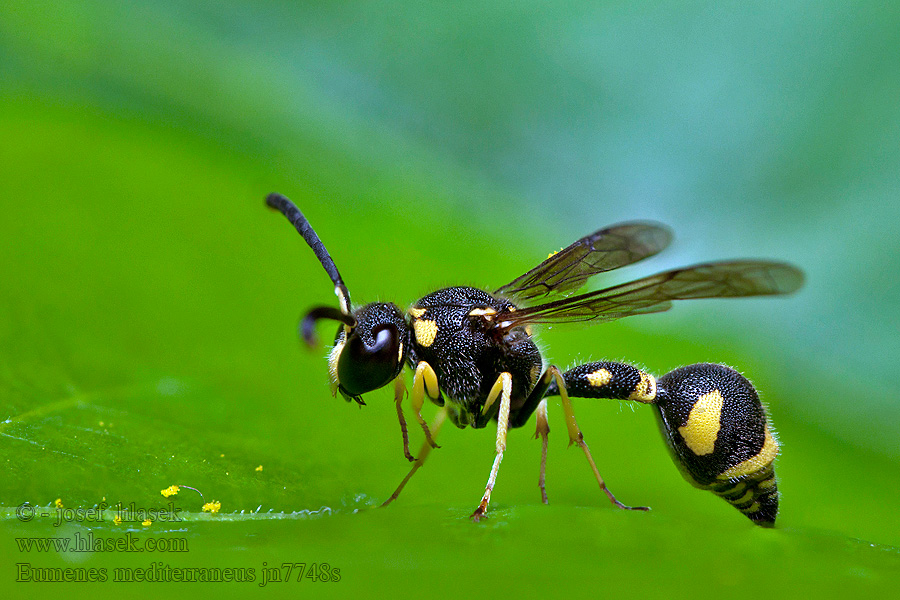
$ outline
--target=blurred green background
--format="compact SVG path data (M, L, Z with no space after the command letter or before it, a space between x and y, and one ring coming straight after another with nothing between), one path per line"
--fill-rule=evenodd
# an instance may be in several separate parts
M341 582L269 583L267 594L478 596L552 597L580 593L674 597L755 597L762 593L892 597L900 587L899 393L893 378L900 356L900 236L900 4L834 2L682 3L557 2L435 3L361 2L7 2L0 5L0 426L0 588L13 598L62 588L15 582L18 562L40 567L235 567L260 569L286 562L325 563L340 570ZM583 234L623 219L655 219L672 226L677 239L669 251L606 282L705 260L748 256L790 260L807 272L807 286L793 298L682 303L670 312L594 327L556 327L540 335L548 360L563 366L601 358L629 360L659 374L695 361L733 364L759 386L780 435L782 508L776 530L760 530L722 501L685 484L667 456L649 408L579 401L578 418L608 483L623 502L653 506L648 515L615 511L600 495L579 452L567 449L560 409L551 407L550 507L541 506L536 483L540 448L531 425L512 433L487 522L469 523L493 459L493 432L444 428L433 456L390 510L367 510L387 497L406 471L389 390L371 393L363 410L329 396L323 350L309 352L296 339L297 318L312 304L334 304L330 283L312 254L282 217L263 208L264 194L278 190L302 208L332 253L356 301L391 300L404 305L442 285L500 286ZM74 523L54 528L54 518L15 519L16 505L165 504L158 491L178 482L223 503L220 515L200 515L200 497L184 489L175 501L188 517L178 524ZM20 552L15 539L24 536L122 536L127 528L139 537L183 537L191 544L187 554ZM120 585L110 582L69 586L66 596L172 591L158 583ZM208 584L223 597L240 595L255 584ZM171 584L184 593L209 592L205 585Z

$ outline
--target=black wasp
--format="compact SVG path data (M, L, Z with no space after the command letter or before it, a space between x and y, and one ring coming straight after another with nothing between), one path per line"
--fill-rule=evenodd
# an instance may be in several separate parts
M354 309L348 291L330 255L302 213L285 196L270 193L266 204L284 214L308 243L333 282L340 307L315 307L301 322L302 338L311 345L315 343L315 321L326 318L340 323L328 361L332 392L363 405L362 395L392 383L406 458L416 463L386 503L393 501L436 445L433 438L446 416L458 427L483 428L494 420L497 424L496 453L483 497L472 516L476 521L485 515L505 449L508 428L522 427L534 413L542 446L539 485L546 504L545 471L549 429L546 397L559 395L570 440L582 449L601 489L618 508L648 510L621 504L606 487L576 422L570 397L628 400L653 405L665 440L680 471L691 484L719 495L759 525L773 526L779 505L773 463L779 449L754 386L738 372L723 365L703 363L679 368L658 379L634 366L617 362L591 362L563 372L554 365L546 366L533 339L532 325L568 322L603 321L668 310L673 300L787 294L802 287L803 272L785 263L755 260L712 262L672 270L601 290L575 294L591 276L629 265L656 254L668 245L672 236L665 226L644 222L623 223L602 229L553 254L536 267L493 292L470 287L448 287L429 294L404 311L392 303L371 303ZM417 460L410 453L402 402L407 393L402 371L405 364L414 371L411 405L426 438ZM443 408L430 428L420 413L426 397Z

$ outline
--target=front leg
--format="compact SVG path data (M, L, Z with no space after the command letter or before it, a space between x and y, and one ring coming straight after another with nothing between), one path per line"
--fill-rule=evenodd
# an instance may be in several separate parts
M383 503L379 506L385 507L398 498L405 486L415 473L424 463L433 447L433 442L425 440L411 469L398 486L391 496ZM436 416L431 426L431 430L436 436L447 416L453 409L448 404L440 410Z
M421 414L421 410L424 403L424 399L426 394L432 399L437 399L441 396L436 373L429 363L425 361L420 361L417 366L415 371L413 383L412 404L415 415L424 432L427 443L433 448L439 447L434 441L431 433L425 420Z
M406 387L403 378L402 372L394 381L395 397L395 403L403 441L403 448L405 457L411 462L417 460L411 454L409 448L409 441L407 427L402 408L402 400L407 394Z

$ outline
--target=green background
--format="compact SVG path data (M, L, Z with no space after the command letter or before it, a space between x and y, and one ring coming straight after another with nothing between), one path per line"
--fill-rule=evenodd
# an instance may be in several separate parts
M16 597L52 591L94 597L123 592L240 595L258 584L51 584L15 584L16 562L41 567L235 567L259 569L286 562L325 563L340 570L340 582L271 583L262 594L473 596L549 597L567 595L757 597L762 594L894 597L900 586L898 331L900 184L900 8L876 3L803 2L729 3L507 2L407 3L85 2L4 2L0 8L0 392L0 588ZM493 455L493 433L445 428L429 461L390 509L374 509L407 473L389 390L371 393L363 410L329 396L323 349L309 352L295 339L298 317L314 304L334 304L331 285L312 254L282 217L263 208L264 194L277 189L298 203L330 249L356 301L389 300L404 305L442 285L500 286L583 234L616 221L639 218L665 221L677 234L671 250L606 282L705 260L747 256L789 260L805 270L808 285L793 298L682 303L668 312L595 327L555 327L540 334L547 359L565 367L587 360L625 359L659 374L691 362L714 361L735 365L758 385L779 432L782 509L776 530L758 529L724 502L685 484L668 457L649 408L580 401L576 413L604 476L623 502L653 506L649 514L616 511L601 497L579 452L567 448L560 409L551 405L550 506L541 505L536 483L540 447L529 426L511 433L488 521L474 526L467 518L481 495ZM54 518L16 519L16 505L90 507L100 502L161 506L160 490L178 482L223 503L220 515L200 515L200 497L184 489L175 501L186 521L170 524L73 523L54 528ZM191 552L178 554L20 552L15 539L25 536L122 536L127 528L140 538L187 538Z

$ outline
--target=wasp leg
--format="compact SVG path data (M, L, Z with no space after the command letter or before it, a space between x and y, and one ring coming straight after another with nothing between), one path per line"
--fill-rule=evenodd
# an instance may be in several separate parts
M439 447L434 441L431 433L425 420L421 414L421 409L424 403L424 398L426 393L432 399L439 399L440 393L436 374L431 366L426 361L420 361L416 368L413 383L412 404L415 415L424 432L428 444L433 448Z
M479 505L470 517L477 522L485 515L506 446L506 439L509 422L509 417L512 387L512 377L510 373L502 372L496 381L484 405L489 406L494 402L498 395L500 396L500 405L497 420L496 454L483 497Z
M394 379L395 397L395 403L403 439L403 448L405 457L411 462L417 460L411 454L409 450L409 441L406 421L403 413L401 404L403 399L407 394L407 391L402 374Z
M622 509L635 510L649 510L649 507L634 507L628 506L618 501L606 485L600 473L578 426L567 390L566 382L564 376L557 367L551 366L546 370L551 373L555 383L547 391L548 395L559 395L566 418L566 423L571 444L576 444L582 449L601 489L608 497L613 504ZM653 385L655 395L655 378Z
M417 458L408 474L404 478L390 497L379 506L384 507L396 500L405 486L418 469L422 466L429 455L433 446L426 440L423 443ZM436 435L439 431L448 413L451 409L449 405L438 412L431 426L431 430Z
M542 441L542 449L539 480L538 484L541 491L542 501L545 505L549 503L545 484L546 462L548 446L549 425L547 411L547 403L545 398L553 380L553 373L549 368L543 374L529 395L525 402L510 421L510 427L516 428L524 425L534 412L537 423L535 438L541 437Z
M549 425L547 411L547 402L544 398L539 404L535 412L537 425L536 428L535 438L540 436L542 440L542 449L540 465L540 472L538 484L540 489L543 503L548 504L549 502L545 486L546 476L546 463L548 447L548 443Z

